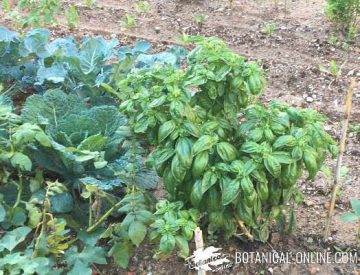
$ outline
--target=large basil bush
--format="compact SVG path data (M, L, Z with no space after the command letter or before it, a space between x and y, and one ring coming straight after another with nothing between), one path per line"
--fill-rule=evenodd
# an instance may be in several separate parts
M154 167L163 180L170 201L182 201L188 208L195 207L202 213L202 221L209 233L223 233L226 238L236 234L239 228L248 237L263 241L268 239L270 226L275 218L283 227L286 220L291 228L294 223L293 202L301 201L301 193L295 185L305 170L311 180L323 165L327 152L336 155L337 146L333 139L325 132L323 125L325 118L313 110L296 108L274 102L265 105L257 101L257 97L262 94L266 83L263 72L257 65L234 53L220 40L215 38L205 39L197 39L195 48L188 54L186 65L179 68L162 65L145 68L133 69L126 79L117 82L119 90L118 96L122 99L120 110L128 115L133 132L156 148L149 156L147 164Z

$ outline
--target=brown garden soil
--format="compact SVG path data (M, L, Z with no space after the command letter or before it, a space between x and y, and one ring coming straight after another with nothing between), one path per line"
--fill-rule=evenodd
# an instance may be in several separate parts
M80 22L76 30L70 32L66 26L52 28L55 37L72 34L78 37L85 35L102 35L106 37L117 37L122 44L132 44L141 39L152 42L156 51L178 43L177 39L184 33L194 35L216 36L221 38L237 53L259 63L267 72L268 86L261 101L278 100L296 106L313 108L328 116L327 130L335 137L339 138L347 91L351 77L355 77L358 83L355 89L351 125L360 125L360 38L349 44L349 50L342 50L341 42L334 45L328 42L332 33L342 39L340 34L333 32L333 28L324 15L324 0L286 0L275 1L259 0L234 0L231 9L227 0L150 0L151 10L145 17L137 16L133 8L134 0L98 0L92 9L87 8L82 1L65 1L69 5L75 3L78 7ZM360 199L360 134L349 133L343 164L348 170L342 178L343 185L336 205L334 218L331 227L331 238L326 243L322 240L331 190L331 180L321 173L311 182L300 182L299 186L305 195L305 202L297 208L297 228L291 236L280 234L274 230L268 243L245 243L235 239L228 241L215 240L211 245L223 248L223 252L235 256L235 251L290 252L319 252L352 249L356 248L355 236L356 224L340 222L340 215L350 210L349 199L353 197ZM239 264L222 273L225 274L360 274L360 250L358 264L345 263L331 264ZM105 268L100 266L97 274L196 274L185 266L183 260L173 255L161 261L152 260L154 246L146 244L138 248L126 271L111 264ZM319 65L328 66L332 59L337 61L338 66L345 63L341 68L341 76L337 81L329 74L320 72ZM122 28L120 23L128 13L136 17L137 27L128 29ZM277 26L271 37L264 30L264 24L274 22ZM196 23L194 19L196 15L205 16L206 20L202 23ZM335 167L335 160L328 160L329 168Z

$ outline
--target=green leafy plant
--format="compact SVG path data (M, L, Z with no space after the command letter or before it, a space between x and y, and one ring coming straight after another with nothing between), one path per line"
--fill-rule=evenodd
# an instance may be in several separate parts
M9 30L0 26L0 49L2 57L0 61L0 80L11 83L12 91L21 91L25 89L31 89L44 92L51 87L61 87L66 91L76 92L84 97L92 97L100 95L99 86L100 82L106 82L112 70L111 66L107 65L108 61L114 56L114 49L118 44L117 39L106 40L101 37L89 38L84 39L83 43L79 44L71 37L56 39L50 43L50 32L45 29L33 29L23 35Z
M88 8L92 8L96 2L96 0L86 0L85 3L86 1L86 5Z
M137 14L142 16L146 16L150 11L150 5L148 1L140 1L134 4L134 8Z
M350 200L350 203L352 207L353 212L343 214L341 217L341 220L345 222L358 222L357 241L359 246L360 244L360 200L354 198Z
M182 202L170 202L166 200L162 200L156 204L156 212L154 213L155 221L149 226L153 228L150 235L150 240L153 241L159 242L159 246L157 252L160 254L170 254L177 246L179 250L178 256L185 258L189 256L189 247L188 242L193 239L193 233L197 225L199 218L199 213L197 209L183 210L184 206Z
M125 16L126 18L120 22L123 27L126 28L132 28L136 27L137 24L136 21L135 17L129 14L126 14Z
M328 43L332 45L336 45L338 41L338 37L332 34L328 39Z
M266 23L264 26L263 30L267 35L267 36L271 38L273 34L276 29L277 28L275 23Z
M9 17L16 20L16 25L22 28L44 26L57 24L56 14L60 11L61 5L60 0L38 0L34 1L30 0L21 0L17 2L16 6L8 15ZM10 5L6 5L7 9Z
M351 26L349 29L348 33L347 34L347 42L351 42L355 40L358 33L358 27L356 26ZM359 11L360 9L360 4L359 6ZM360 10L359 13L360 15Z
M72 5L69 10L68 9L65 13L65 18L66 18L69 29L72 30L77 27L79 20L79 18L76 6L74 5Z
M2 0L2 4L3 8L6 12L10 12L11 8L11 5L9 0Z
M70 246L63 255L63 249L69 244L73 243L73 240L64 245L59 243L59 240L64 240L61 234L68 233L64 229L64 221L59 222L55 219L48 222L50 232L47 239L41 245L41 252L44 256L34 255L35 249L31 242L24 251L16 247L29 243L26 240L30 238L31 228L25 226L19 227L6 233L0 241L0 255L2 255L0 262L0 268L7 274L72 274L75 272L81 272L85 274L91 274L92 270L91 265L96 264L107 264L105 251L103 248L94 246L96 242L85 239L86 234L82 233L79 238L85 245L83 249L79 250L78 246L74 245ZM57 256L67 262L66 267L61 268L57 267L54 258L49 254L54 252L49 245L54 245L53 241L61 245L57 248L61 250Z
M360 136L360 124L351 124L349 128L349 130L351 134L356 136Z
M348 51L349 49L349 44L347 42L343 42L341 45L341 47L344 51Z
M156 188L158 177L154 171L144 166L144 156L149 153L142 139L138 139L127 124L127 118L119 112L115 99L102 93L106 91L115 93L112 82L117 76L119 81L135 68L150 68L159 66L180 67L181 59L188 53L183 48L175 47L158 54L149 54L150 42L139 41L134 48L126 47L115 49L117 40L107 41L101 37L84 39L79 45L73 38L61 38L50 41L49 31L45 29L33 29L22 35L0 26L0 80L4 85L6 95L21 90L38 89L41 93L30 96L18 108L19 116L10 99L0 95L0 229L10 232L23 227L30 228L30 232L20 232L27 238L16 243L16 248L0 250L0 269L10 274L73 274L77 272L91 274L94 264L106 264L106 256L112 257L117 264L125 268L135 247L143 241L155 219L153 214L155 201L145 190ZM109 251L95 244L101 239L107 239L112 246ZM108 224L110 216L112 224L104 230L103 226Z
M323 123L324 117L311 110L303 110L272 102L269 106L256 103L256 97L262 93L266 82L262 71L255 63L246 62L244 58L233 53L218 39L202 39L197 37L193 39L198 46L187 56L187 68L182 70L163 65L155 66L148 69L133 70L125 80L118 82L118 87L122 92L118 95L121 100L120 109L128 115L130 126L136 135L147 137L147 142L157 148L149 155L148 164L154 166L159 176L162 176L170 201L182 201L187 208L195 208L205 215L203 219L209 233L222 232L228 238L236 233L238 226L247 237L265 241L268 237L270 225L273 219L285 220L284 215L292 201L300 202L302 196L295 185L305 169L309 172L308 179L312 179L321 167L328 150L336 155L337 147L332 139L324 130Z
M133 190L127 194L121 202L120 207L117 211L126 215L121 223L114 224L108 228L103 237L110 238L109 242L113 245L108 254L113 257L116 264L123 268L127 268L130 257L134 250L134 246L138 246L142 243L146 236L148 231L148 226L152 223L153 219L152 209L153 199L146 194Z
M109 105L94 106L90 108L74 94L68 95L60 90L49 90L43 95L33 95L26 100L22 113L22 118L26 121L44 125L45 131L51 139L51 144L50 148L38 147L29 148L27 152L36 162L38 166L62 177L71 185L76 185L79 180L85 183L95 185L102 189L107 190L118 189L129 179L127 167L129 162L134 163L137 172L135 176L136 184L141 185L146 188L152 188L156 186L157 177L150 171L142 167L142 161L140 156L143 152L138 144L134 144L124 141L128 134L125 117L120 115L116 107Z
M77 244L73 244L79 240L87 246L87 242L84 238L84 233L79 233L79 237L75 239L71 239L70 230L66 228L67 224L64 219L54 217L52 210L59 205L59 196L68 190L62 183L57 181L53 182L46 182L46 190L44 194L34 193L29 202L22 201L21 203L25 204L28 217L23 220L23 223L28 222L28 227L23 224L12 225L17 227L11 231L8 231L0 241L0 256L1 254L0 266L1 270L13 274L62 274L65 269L56 267L56 259L62 258L66 259L67 263L66 269L71 273L75 270L85 272L88 274L92 273L89 265L94 263L101 264L106 263L104 248L94 247L96 241L91 244L91 248L86 246L81 253L78 250ZM0 218L1 226L5 228L12 211L3 200L0 208L2 209ZM74 257L74 253L81 255L80 258ZM79 259L80 263L74 263L75 259ZM34 235L29 233L35 229ZM66 249L65 258L63 255ZM4 208L8 208L7 212Z
M360 0L327 0L327 5L325 11L328 17L342 30L348 33L350 29L356 27L358 22L358 17L360 13Z
M281 228L289 232L295 223L293 204L300 201L302 197L295 184L306 169L311 180L321 167L327 152L336 153L336 145L323 128L324 117L311 110L294 108L278 103L261 104L256 101L266 84L262 69L231 51L219 39L185 38L197 46L189 53L178 46L157 54L149 54L150 44L140 40L133 48L127 47L116 48L117 40L107 41L101 37L87 38L80 44L69 37L50 41L49 31L36 28L22 35L0 27L0 79L6 90L35 89L40 92L27 98L18 115L8 98L0 96L0 227L7 232L0 238L0 269L12 274L59 274L92 273L92 266L106 263L106 256L110 256L119 266L126 268L133 252L147 237L159 244L155 257L166 256L176 248L180 257L187 257L189 242L197 225L203 226L210 235L221 233L227 238L233 235L266 241L272 221L277 220ZM157 203L147 190L155 188L158 180L153 168L162 176L167 198ZM110 244L109 248L96 246L101 238Z
M10 252L2 253L0 239L0 253L5 260L0 262L0 266L4 270L14 270L14 274L26 273L33 274L32 268L36 268L43 262L44 274L60 274L61 270L54 267L55 258L59 258L63 255L70 273L80 269L87 274L91 273L90 264L106 264L105 249L98 247L94 247L100 235L89 245L80 237L74 239L70 238L67 220L56 218L55 215L70 213L74 207L74 198L69 191L72 186L55 181L45 181L43 173L39 170L34 177L31 177L31 171L42 164L27 151L27 147L37 147L39 154L43 153L39 144L50 149L54 144L51 136L47 136L41 128L34 124L26 123L22 124L21 118L13 114L5 99L4 104L0 106L0 121L7 124L1 123L1 130L2 144L0 152L0 162L6 170L0 172L1 181L0 192L3 192L13 184L17 187L17 194L13 189L9 189L15 197L0 195L0 219L1 227L7 229L27 225L30 230L35 229L34 242L25 242L22 246L28 247L25 251L20 249L14 254ZM117 160L107 167L108 171L103 171L102 178L110 172L118 171L115 179L110 180L89 177L81 179L82 197L89 200L88 209L89 221L86 235L97 231L108 217L121 207L118 213L125 213L129 217L120 224L125 228L128 219L136 217L136 223L127 229L131 241L137 245L141 242L138 231L141 221L147 225L152 222L152 213L148 211L152 203L149 199L145 199L141 192L136 193L136 185L145 189L151 183L151 174L139 175L137 164L133 165L131 158L137 160L137 154L133 151L128 151L127 155L129 159L121 161ZM107 192L120 185L119 182L129 185L129 194L122 199L118 198L119 193L113 192L110 196ZM43 168L46 172L54 170L53 156ZM53 113L53 118L60 119L62 110L54 108ZM81 251L77 244L79 240L85 243L85 247ZM63 158L57 160L67 163L68 154L64 153ZM87 144L99 146L97 140L93 140ZM59 171L59 176L66 176L66 172ZM44 115L44 109L39 107L40 114ZM6 262L16 257L16 261ZM33 258L33 264L27 266ZM31 193L30 200L25 200ZM113 120L111 125L116 127ZM29 111L26 116L31 117ZM120 257L116 253L113 257ZM16 177L17 181L10 179ZM139 144L134 144L137 149ZM110 178L115 175L110 173ZM140 219L142 214L145 219ZM110 128L104 124L104 128ZM47 97L48 103L50 93ZM74 258L75 254L80 256ZM140 186L139 182L145 185ZM25 182L30 184L25 186Z
M23 242L28 236L32 229L29 227L23 226L15 229L11 231L6 232L0 240L0 266L1 270L7 274L33 274L37 272L41 274L50 274L50 272L55 272L52 274L60 274L60 270L56 270L53 268L54 264L54 261L46 257L42 257L32 258L31 252L31 248L20 252L15 250L16 247Z
M326 69L324 66L320 65L319 66L319 70L324 73L326 73L330 75L335 79L333 80L338 80L342 73L342 68L345 66L346 62L344 62L339 68L336 61L337 60L331 60L329 64L329 69Z
M133 66L153 66L155 62L169 62L178 67L181 61L186 55L186 51L180 47L173 47L166 51L155 54L150 53L151 44L145 41L139 41L134 49L126 46L118 48L118 39L107 40L101 37L85 37L81 43L77 43L73 37L67 37L51 40L50 33L47 29L33 29L22 35L0 26L0 80L4 85L6 95L10 96L17 92L26 92L30 90L43 93L50 88L59 88L68 93L76 93L82 98L89 98L90 102L101 102L114 103L114 99L108 95L101 96L105 88L109 88L112 80L120 74L126 75Z
M200 15L195 15L193 16L193 20L199 25L203 25L207 19L207 16L202 14L198 14Z
M151 171L144 169L139 154L139 144L131 142L123 143L126 153L121 153L117 148L124 136L115 133L124 121L114 106L98 106L87 114L88 109L76 95L67 95L59 90L50 90L43 96L35 95L26 102L22 113L23 117L14 114L9 100L1 97L0 112L1 137L0 162L4 171L0 171L0 192L5 192L15 184L17 190L10 189L13 195L4 197L0 196L0 221L3 228L19 227L27 224L38 232L35 242L28 248L32 251L30 257L40 261L43 257L49 257L50 263L54 264L53 257L57 257L66 250L65 257L70 271L79 269L88 272L88 265L94 263L101 264L106 263L104 248L97 248L93 251L86 247L80 252L78 246L72 246L77 240L70 240L66 222L52 216L71 212L79 201L71 194L70 190L81 188L83 198L88 199L88 234L96 231L110 215L127 202L129 203L128 215L147 214L136 210L141 210L141 201L131 200L129 195L119 201L120 192L113 190L127 185L132 186L130 194L134 193L137 187L144 189L156 187L157 178ZM55 181L44 181L43 170L66 179L66 184ZM94 151L108 146L110 154L110 163L103 160L105 154ZM75 252L84 256L79 262L73 260ZM18 268L20 273L25 267L20 264L8 268ZM151 203L144 201L143 205L148 209ZM91 125L84 122L85 117L90 119ZM80 115L71 122L70 116ZM30 201L24 200L30 193ZM26 264L26 258L18 259ZM43 124L44 130L35 123ZM94 160L92 168L87 165ZM32 177L35 168L39 171ZM72 142L65 146L60 143ZM97 162L101 154L102 161ZM116 158L119 153L124 156ZM21 249L18 255L23 256ZM90 134L93 129L95 135ZM72 123L78 122L77 126ZM81 186L76 185L80 182Z
M349 50L349 43L354 40L356 36L356 32L353 32L349 30L348 37L344 40L338 39L340 38L334 35L331 35L328 40L328 43L334 46L338 46L342 48L342 50L346 51ZM351 28L354 30L356 29Z
M42 167L59 174L63 177L69 179L83 175L86 170L93 168L100 169L104 167L112 157L119 154L119 149L116 149L123 140L123 136L116 133L117 129L126 123L126 119L120 115L114 106L104 105L91 108L87 108L84 102L80 100L78 96L74 95L68 95L60 90L49 90L42 96L38 95L34 95L28 98L23 108L22 115L24 121L45 125L45 129L51 138L51 147L48 151L43 148L35 148L30 151L37 162Z

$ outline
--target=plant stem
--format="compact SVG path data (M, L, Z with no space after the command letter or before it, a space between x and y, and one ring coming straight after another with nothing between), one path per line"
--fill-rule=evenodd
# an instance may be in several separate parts
M95 197L96 206L95 211L95 220L98 220L100 216L101 211L102 203L101 199L99 197Z
M105 83L101 83L100 86L101 87L107 92L119 98L120 99L121 99L119 95L116 91L115 89L114 89L109 85Z
M13 208L16 208L19 204L20 203L23 189L23 184L21 171L19 169L18 172L19 179L17 187L18 187L18 191L16 200L13 206Z
M11 92L10 91L16 86L16 83L15 83L11 85L7 90L2 93L2 95L3 95L6 96L4 95L10 96L6 94Z
M93 223L93 218L92 203L92 196L90 193L89 202L89 215L88 226L91 227Z
M38 252L40 248L41 241L45 234L47 227L47 220L46 216L48 209L49 202L48 199L48 194L46 193L43 203L42 216L42 223L41 230L39 236L38 236L35 244L34 249L32 256L33 259L37 257L38 256Z
M65 245L67 245L69 247L77 241L79 240L77 237L73 239L64 244Z
M110 208L96 223L89 227L86 231L88 233L90 233L96 230L107 218L111 213L120 207L123 201L123 199L121 200Z
M254 237L253 236L250 232L246 227L243 221L239 218L237 214L235 214L235 217L238 224L240 228L248 239L251 241L254 241Z

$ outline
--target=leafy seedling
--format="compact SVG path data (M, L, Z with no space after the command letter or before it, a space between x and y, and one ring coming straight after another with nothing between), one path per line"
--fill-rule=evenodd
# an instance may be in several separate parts
M351 178L349 176L349 168L345 166L342 166L340 169L340 177L341 177L343 182L345 183L343 184L350 184L351 182Z
M150 240L159 242L159 246L155 258L159 257L162 254L170 254L177 246L178 250L178 256L185 258L189 256L189 247L188 243L193 237L193 232L197 226L197 222L199 218L199 212L195 209L184 210L183 208L184 204L180 201L174 202L170 202L166 200L162 200L156 204L155 221L150 226L152 229Z
M145 17L150 11L150 5L148 1L140 1L134 4L134 8L137 14L142 16Z
M349 44L348 43L344 41L341 46L341 47L344 51L348 51L349 49Z
M341 220L345 222L358 222L357 239L358 245L360 245L360 200L353 198L350 201L350 202L353 212L346 213L341 216Z
M72 5L68 11L66 11L65 15L69 29L72 30L76 28L78 24L79 20L79 18L76 6L74 5Z
M126 19L120 22L121 24L124 28L133 28L137 26L135 17L129 14L126 14Z
M10 1L8 0L2 0L2 4L3 8L6 12L10 12L11 8Z
M331 75L334 79L336 81L339 79L342 73L342 70L346 63L346 61L339 67L337 64L336 60L331 60L329 64L329 68L328 69L321 65L319 65L319 69L321 73L322 72Z
M331 35L328 39L328 43L332 45L336 45L338 41L338 39L335 35Z
M208 17L205 15L201 14L199 15L195 15L193 18L194 21L199 25L203 25L207 19Z
M347 41L353 41L355 40L358 33L358 28L355 26L351 26L349 29L347 36ZM360 1L359 3L359 10L360 8Z
M88 8L92 8L94 5L96 1L97 0L86 0L86 5Z
M351 247L341 248L335 245L333 247L335 251L343 253L347 253L351 251L352 250Z
M276 29L276 24L274 23L266 23L263 30L267 35L270 39L271 38L273 34Z
M350 132L350 136L360 136L360 124L352 124L354 125L350 125L349 132ZM0 86L0 90L1 92L1 88Z

